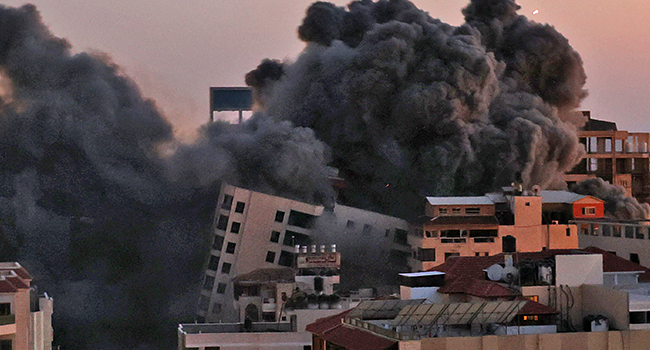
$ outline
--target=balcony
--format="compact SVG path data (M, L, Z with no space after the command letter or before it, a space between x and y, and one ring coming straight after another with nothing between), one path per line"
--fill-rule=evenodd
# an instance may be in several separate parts
M11 315L0 315L0 326L4 325L13 324L15 323L15 315L13 314L9 314Z

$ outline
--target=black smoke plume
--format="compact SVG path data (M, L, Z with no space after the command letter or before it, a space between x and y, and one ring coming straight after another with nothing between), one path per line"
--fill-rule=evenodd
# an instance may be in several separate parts
M633 197L627 195L624 188L620 186L613 185L600 178L593 178L581 182L571 187L572 191L580 194L591 195L601 199L605 201L605 210L612 215L615 219L622 220L627 220L650 219L650 205L646 203L640 203Z
M570 113L587 94L583 87L586 78L580 57L553 27L532 22L517 14L518 5L508 0L474 0L464 11L467 23L456 28L433 18L406 0L353 1L346 9L326 2L313 3L297 33L308 45L293 64L277 64L276 70L268 70L269 60L248 75L263 78L264 86L250 84L265 100L259 101L261 113L277 120L287 120L298 126L311 128L332 150L332 163L353 186L344 195L348 204L406 217L415 217L419 210L416 205L424 195L482 194L515 181L514 174L521 173L525 187L564 188L563 174L579 161L584 152L576 136L576 129L585 122ZM284 73L281 77L265 75L264 71L280 71Z
M232 126L216 123L204 128L200 139L193 145L177 145L170 124L160 115L153 101L143 98L134 83L105 55L71 54L68 42L51 35L33 5L18 8L0 7L0 252L3 261L20 261L35 277L35 284L55 298L54 326L56 346L66 349L167 349L176 348L176 327L179 322L193 322L198 298L198 284L209 245L207 241L220 181L226 180L234 184L312 202L332 203L332 192L325 179L328 151L309 129L292 127L289 123L255 119L242 126Z

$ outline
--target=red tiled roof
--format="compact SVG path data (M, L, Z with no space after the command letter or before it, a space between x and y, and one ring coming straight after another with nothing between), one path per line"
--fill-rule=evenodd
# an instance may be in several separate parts
M32 276L28 273L26 269L16 262L10 262L12 263L6 262L8 263L0 263L0 271L14 271L17 275L26 280L33 280Z
M0 293L14 293L18 291L18 290L10 281L6 280L2 279L4 280L0 280Z
M553 308L531 300L529 300L524 306L523 308L519 310L518 315L550 315L559 314L559 312Z
M6 279L13 285L18 289L28 289L30 288L29 284L20 277L18 276L7 276Z
M383 350L395 345L397 341L382 337L368 331L344 324L342 320L353 310L351 309L338 314L316 320L315 322L306 326L306 330L317 335L327 341L343 347L350 350Z
M599 254L603 255L603 271L608 272L631 271L643 271L647 272L641 275L645 278L650 279L650 269L646 268L642 266L595 247L590 247L583 249L565 249L547 250L536 252L522 252L512 253L514 262L526 259L535 260L540 260L558 255L591 254ZM453 278L457 276L469 277L479 279L484 279L484 270L494 264L504 262L504 253L499 253L501 254L490 256L450 257L446 262L431 269L428 271L436 271L445 272L448 278Z
M470 278L460 278L460 277L446 282L445 286L438 289L438 293L453 294L466 294L483 298L500 297L508 297L518 295L516 291L507 287L503 286L499 283L482 279Z
M317 319L316 321L306 326L306 330L312 333L319 335L326 331L334 328L342 324L342 320L354 309L350 309L341 313L326 317Z
M320 336L325 340L350 350L382 350L387 349L395 345L397 341L382 337L370 332L354 327L346 325L341 325Z

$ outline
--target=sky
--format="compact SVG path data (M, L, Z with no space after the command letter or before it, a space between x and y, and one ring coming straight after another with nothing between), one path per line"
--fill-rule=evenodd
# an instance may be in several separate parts
M66 38L72 45L75 52L90 51L108 54L132 78L138 83L145 95L154 99L181 138L191 140L198 126L207 122L209 117L208 91L210 86L244 86L244 75L266 58L293 60L305 46L297 37L297 29L311 0L137 0L32 0L55 36ZM645 0L519 0L520 13L537 22L550 24L565 36L584 61L589 95L583 102L582 109L591 110L593 118L616 121L620 130L650 132L650 7ZM463 24L461 10L469 2L464 0L413 0L415 4L432 16L453 25ZM18 0L4 0L6 6L21 6L26 2ZM331 1L344 7L349 1Z

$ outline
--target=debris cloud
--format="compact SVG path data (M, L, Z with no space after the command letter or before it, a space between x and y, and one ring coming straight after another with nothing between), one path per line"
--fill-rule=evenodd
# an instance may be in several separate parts
M509 0L474 0L463 10L467 23L455 28L433 18L406 0L354 1L344 8L325 2L316 2L308 9L298 34L308 45L294 63L266 61L248 76L263 76L264 86L250 84L263 100L258 100L259 114L275 120L287 120L297 126L312 128L316 136L332 149L332 162L352 184L352 189L346 193L348 204L409 218L417 215L419 199L424 195L481 194L512 182L514 174L521 173L525 187L564 188L563 174L574 166L585 153L576 136L576 129L585 122L570 113L587 94L583 87L586 79L581 60L565 38L551 26L535 23L516 13L520 6ZM281 76L265 74L269 64L275 64Z

